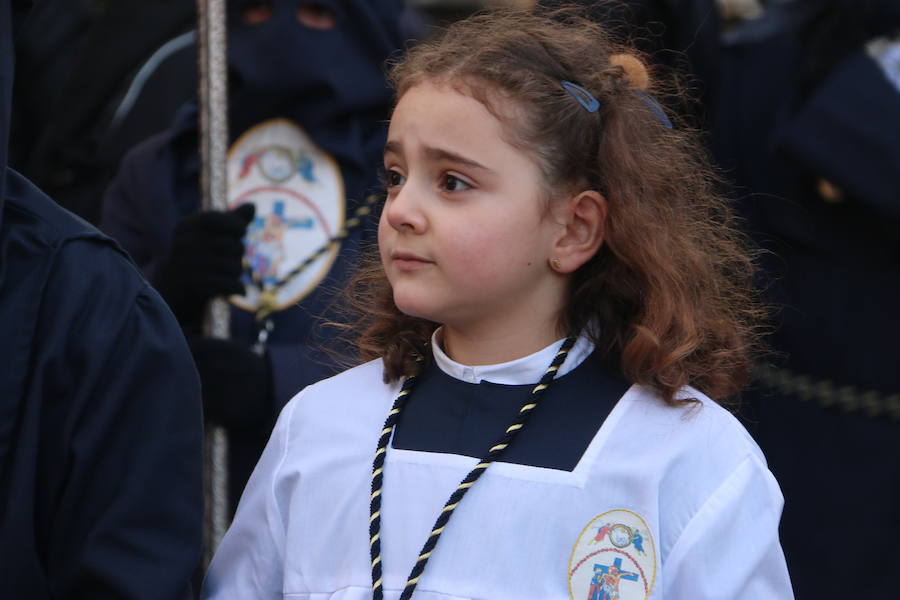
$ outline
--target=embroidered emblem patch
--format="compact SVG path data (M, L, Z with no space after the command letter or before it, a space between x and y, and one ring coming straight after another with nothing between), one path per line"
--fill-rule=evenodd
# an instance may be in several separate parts
M256 206L255 220L249 224L245 241L245 264L249 267L243 278L247 294L232 297L231 301L239 307L252 312L259 308L262 289L271 289L275 291L274 310L281 310L295 304L315 288L331 267L339 250L337 245L317 258L298 274L286 280L287 275L312 255L343 227L345 216L345 201L342 175L334 159L318 147L306 133L290 120L272 119L259 124L245 133L233 144L228 157L228 183L229 205L232 209L247 202Z
M646 600L652 591L656 572L656 559L655 546L651 531L641 516L628 510L620 509L606 512L592 519L582 532L575 545L570 559L568 577L570 599L575 600Z

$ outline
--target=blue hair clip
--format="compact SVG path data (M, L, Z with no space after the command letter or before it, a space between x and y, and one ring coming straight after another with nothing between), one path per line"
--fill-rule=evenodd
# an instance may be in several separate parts
M662 125L669 129L673 129L673 125L658 102L648 94L640 91L633 92L640 97Z
M600 105L599 101L589 92L584 88L571 82L563 80L561 83L564 89L589 112L594 113L599 109Z
M599 110L600 104L598 100L588 91L583 87L569 81L562 80L561 83L563 88L578 102L589 112L593 113ZM654 98L644 92L635 90L634 92L645 104L663 126L669 129L673 129L673 125L661 106Z

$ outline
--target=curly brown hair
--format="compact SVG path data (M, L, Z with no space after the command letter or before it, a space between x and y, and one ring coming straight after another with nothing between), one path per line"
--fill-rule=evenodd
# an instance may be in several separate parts
M635 49L622 46L600 25L569 9L542 14L496 9L453 24L434 39L418 45L389 69L397 99L416 84L427 81L448 85L482 102L504 124L511 143L537 157L551 199L562 190L596 189L607 198L608 212L604 243L596 255L573 274L559 329L574 332L597 329L594 341L601 352L617 361L628 380L654 387L669 404L683 386L690 385L718 400L736 393L745 385L759 337L756 325L763 315L753 290L753 257L737 228L727 199L719 194L718 179L695 132L679 125L667 129L642 89L657 98L665 93L659 77L647 78ZM415 372L415 358L438 324L401 313L394 304L391 286L374 256L360 268L347 296L359 310L357 347L364 358L384 357L386 382ZM561 81L577 82L599 100L601 109L589 113L562 88ZM522 109L515 123L494 108L498 98L512 101Z

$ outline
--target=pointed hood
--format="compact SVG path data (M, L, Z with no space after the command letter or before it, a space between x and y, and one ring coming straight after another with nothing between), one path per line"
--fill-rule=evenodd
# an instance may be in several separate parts
M400 24L404 4L397 0L322 0L315 5L334 16L336 25L325 30L314 30L297 21L297 0L272 0L270 18L258 24L243 23L239 11L248 4L239 0L230 0L228 43L230 79L230 133L235 139L256 123L275 117L286 117L297 123L325 150L346 164L352 164L361 173L369 173L372 164L380 164L384 141L380 132L389 114L393 94L384 76L384 61L403 46Z

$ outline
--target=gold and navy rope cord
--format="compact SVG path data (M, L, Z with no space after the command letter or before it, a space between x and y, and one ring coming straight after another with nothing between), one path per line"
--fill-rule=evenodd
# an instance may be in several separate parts
M382 598L382 579L380 533L381 495L383 479L383 471L387 448L393 429L418 377L418 372L405 380L384 424L379 440L377 449L373 462L373 469L371 481L370 516L370 522L369 527L373 590L374 597L379 600ZM421 365L424 361L422 357L418 357L419 367L421 373Z
M355 209L351 217L345 222L344 227L311 254L300 264L271 286L261 290L259 305L256 314L257 321L261 321L274 312L277 305L277 291L305 270L336 244L347 238L350 232L361 225L372 211L372 207L381 201L379 195L371 194L365 199L363 204ZM251 275L252 280L263 289L262 283Z
M553 380L575 342L575 338L570 337L565 340L538 384L534 387L527 401L520 409L515 420L505 431L502 437L466 476L450 496L438 517L410 573L400 600L410 599L433 551L450 518L464 496L486 470L506 449L524 425L527 419L537 406L543 394ZM382 600L383 593L380 543L380 511L383 480L383 468L387 447L391 434L412 390L416 376L405 381L383 427L373 465L371 506L370 511L370 542L373 596L374 600Z
M789 369L777 368L760 363L756 368L756 379L764 386L787 395L792 395L804 401L810 401L827 408L838 408L848 413L858 413L871 418L885 417L894 421L900 421L900 393L885 396L874 390L863 392L852 386L839 386L828 380L817 380L810 376L795 373Z

